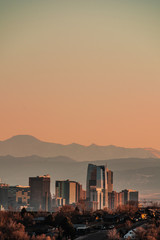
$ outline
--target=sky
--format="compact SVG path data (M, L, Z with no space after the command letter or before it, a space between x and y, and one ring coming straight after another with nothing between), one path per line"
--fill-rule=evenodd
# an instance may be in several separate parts
M100 145L115 145L127 147L151 147L160 149L160 13L160 0L151 0L63 0L59 1L51 0L29 0L25 1L19 0L0 0L0 141L18 134L29 134L45 141L67 144L75 142L85 145L89 145L93 143Z

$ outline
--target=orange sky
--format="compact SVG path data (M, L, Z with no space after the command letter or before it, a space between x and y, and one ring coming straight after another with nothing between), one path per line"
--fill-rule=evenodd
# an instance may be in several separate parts
M112 0L108 1L101 0L59 1L39 0L31 1L9 0L0 2L0 29L1 33L0 46L0 64L1 68L0 75L0 140L19 134L30 134L42 140L67 144L75 142L87 145L93 143L104 145L111 144L128 147L152 147L160 149L160 53L160 2L147 0L121 1Z

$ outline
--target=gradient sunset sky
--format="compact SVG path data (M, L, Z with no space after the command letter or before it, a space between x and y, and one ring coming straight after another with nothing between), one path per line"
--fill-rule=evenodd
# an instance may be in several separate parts
M0 141L18 134L30 134L42 140L66 144L74 142L86 145L93 143L100 145L106 145L111 144L128 147L152 147L160 149L160 1L149 0L44 0L0 0L0 77Z

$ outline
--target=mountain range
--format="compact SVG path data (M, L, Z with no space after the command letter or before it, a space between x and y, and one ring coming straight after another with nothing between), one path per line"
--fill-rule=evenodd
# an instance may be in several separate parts
M160 151L150 148L130 148L118 147L113 145L105 146L100 146L93 144L86 146L74 143L66 145L41 141L34 137L29 135L18 135L3 141L0 141L0 155L3 156L7 155L11 155L15 157L22 157L36 155L42 157L47 157L66 156L73 159L77 161L88 161L105 160L119 158L160 158Z
M0 177L2 181L11 185L28 185L28 180L30 176L36 176L46 174L50 174L51 178L51 192L54 193L55 180L70 179L82 183L84 190L86 183L87 167L89 162L90 163L101 165L107 164L108 168L112 170L114 174L114 190L119 191L126 188L128 189L132 188L140 191L140 197L155 200L160 198L159 181L160 183L160 151L150 148L127 148L112 146L100 146L93 144L89 146L85 146L73 143L74 144L65 145L40 141L34 137L27 135L18 135L4 141L0 141Z

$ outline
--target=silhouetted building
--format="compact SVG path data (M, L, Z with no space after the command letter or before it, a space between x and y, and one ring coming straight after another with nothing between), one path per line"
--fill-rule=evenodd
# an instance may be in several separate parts
M49 211L50 209L51 200L50 187L50 177L49 175L45 175L43 176L31 177L29 178L30 194L30 205L33 209L35 211L41 210L45 211Z
M2 183L0 183L0 205L2 209L3 207L6 211L8 208L8 184Z
M105 207L108 207L108 191L107 172L107 167L103 165L104 166L97 166L92 164L88 164L87 177L87 184L86 198L89 203L89 207L93 209L93 210L102 209Z
M82 185L75 181L65 180L67 181L56 181L55 186L56 193L55 193L57 201L57 205L60 206L67 204L73 204L78 202L83 197L82 194Z

